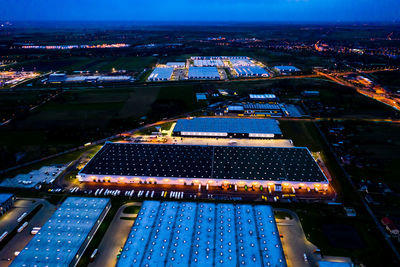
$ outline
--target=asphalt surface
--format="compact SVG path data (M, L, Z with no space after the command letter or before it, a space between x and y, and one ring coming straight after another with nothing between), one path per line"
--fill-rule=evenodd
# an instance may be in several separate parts
M288 267L300 267L317 266L318 257L313 252L317 247L307 240L298 217L295 213L289 210L285 209L273 209L276 211L281 211L290 214L292 218L290 219L277 219L278 230L281 236L281 240L285 255L287 261ZM305 252L307 259L306 261L304 257Z
M127 217L136 218L136 214L127 214L123 213L124 209L129 206L141 206L141 203L129 203L120 207L113 219L106 232L98 248L98 253L96 259L87 266L92 267L114 267L117 262L117 255L119 251L124 245L127 239L132 227L134 220L125 220L120 217Z
M0 252L0 267L9 266L15 257L14 252L17 251L21 251L29 242L34 236L30 234L33 227L42 227L55 211L56 207L43 199L23 199L15 203L15 209L21 214L26 211L30 212L38 205L42 204L43 206L28 222L28 226L21 232L16 234L7 244ZM17 225L16 219L11 221L13 225Z

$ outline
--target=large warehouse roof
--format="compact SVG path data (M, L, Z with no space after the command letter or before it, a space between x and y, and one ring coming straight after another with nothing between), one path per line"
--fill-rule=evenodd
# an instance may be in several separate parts
M68 266L72 262L102 213L109 202L109 198L68 197L41 229L16 258L10 266Z
M191 79L220 79L220 76L217 68L215 67L190 67L188 73L188 78Z
M79 173L89 175L114 175L123 176L150 177L182 178L229 179L276 181L317 182L326 182L326 179L313 158L307 148L248 147L228 146L173 145L159 144L112 143L108 142L101 149Z
M171 202L145 201L132 228L117 264L118 267L137 266L253 266L286 266L286 263L272 208L265 205L201 203L185 202Z
M174 68L170 67L160 68L162 67L156 67L150 75L148 79L149 80L170 80L174 70Z
M240 76L269 76L268 72L263 68L259 66L235 66L234 69L236 73Z
M260 119L238 118L194 118L192 119L179 119L173 131L176 132L212 132L235 133L240 133L245 134L249 133L272 134L281 135L282 133L280 129L276 120L270 119Z

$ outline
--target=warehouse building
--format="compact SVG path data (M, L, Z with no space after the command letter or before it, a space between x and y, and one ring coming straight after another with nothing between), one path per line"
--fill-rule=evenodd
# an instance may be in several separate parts
M233 75L237 77L269 77L269 73L263 68L259 66L237 66L233 67Z
M277 98L275 94L249 94L249 100L255 102L265 103L272 102L277 102Z
M289 148L271 147L213 146L190 145L152 144L122 143L115 143L107 142L102 148L86 165L77 175L78 181L100 182L133 183L186 184L218 185L233 184L240 186L274 186L280 188L314 188L327 189L328 181L316 162L307 148L293 147Z
M185 68L186 64L185 62L168 62L167 61L166 66L176 68Z
M145 201L132 228L118 261L116 267L137 266L242 266L268 266L283 267L287 266L278 230L274 216L273 210L270 206L262 205L216 203L172 202Z
M34 237L15 259L10 266L14 267L31 266L76 266L82 255L111 207L110 199L102 198L74 197L68 197Z
M281 105L277 104L259 103L248 103L243 106L245 115L268 116L275 117L282 117L284 114L284 112ZM289 115L287 114L285 114L285 115Z
M240 66L254 66L254 63L247 57L229 57L229 61L231 65L235 67Z
M196 67L224 67L224 62L222 61L222 57L191 57L191 60L193 60L193 65Z
M258 119L236 118L194 118L192 119L179 119L176 124L173 130L173 135L177 136L200 137L221 137L230 138L228 137L237 138L281 138L282 133L276 120L268 119Z
M219 80L220 78L220 76L217 68L215 67L189 67L188 75L188 79L193 80Z
M15 200L15 195L13 194L4 193L0 193L0 215L2 215L5 213L12 207Z
M173 67L156 67L153 71L148 78L149 81L166 81L171 80L174 69Z
M274 68L273 69L283 75L298 72L301 70L296 67L292 66L274 66Z

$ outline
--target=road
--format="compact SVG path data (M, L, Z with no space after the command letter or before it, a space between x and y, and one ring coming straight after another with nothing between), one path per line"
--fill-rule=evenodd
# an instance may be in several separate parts
M41 204L44 206L29 220L28 225L21 233L17 233L0 252L0 267L10 266L11 262L7 260L9 259L13 260L15 258L14 253L16 251L21 251L29 242L33 237L30 233L33 227L42 227L55 211L56 207L47 201L43 199L25 199L16 202L16 209L25 210L33 210L37 206Z
M283 219L276 219L279 233L283 236L281 240L285 255L287 261L288 267L300 267L317 266L317 262L319 259L313 252L317 247L310 242L306 238L300 221L297 214L287 209L274 209L275 211L279 211L284 212L290 214L291 218ZM307 256L308 261L305 261L304 256L304 252Z
M113 219L104 236L98 248L98 254L94 261L87 266L92 267L114 267L117 262L117 255L119 251L124 245L128 237L132 227L134 220L121 219L121 217L125 217L136 218L136 214L125 214L123 211L126 207L131 206L141 206L141 202L135 202L126 204L120 207Z

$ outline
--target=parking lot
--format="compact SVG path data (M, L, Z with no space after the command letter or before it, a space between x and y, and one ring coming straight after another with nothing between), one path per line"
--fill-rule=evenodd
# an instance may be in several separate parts
M34 170L27 174L19 174L12 178L7 178L0 183L0 187L23 188L31 188L35 187L38 183L52 183L57 177L59 175L65 170L66 166L64 165L55 165L51 166L44 166L38 170Z
M56 207L45 200L41 199L19 199L14 203L14 207L8 212L4 216L0 217L0 230L2 234L5 231L12 233L19 225L25 221L29 224L19 232L17 231L16 233L0 251L0 267L9 266L15 257L15 252L20 251L26 246L33 237L31 231L33 227L41 227L50 217L56 209ZM42 205L38 212L29 219L29 215L38 205ZM23 218L19 223L18 218ZM27 214L24 216L20 215Z

